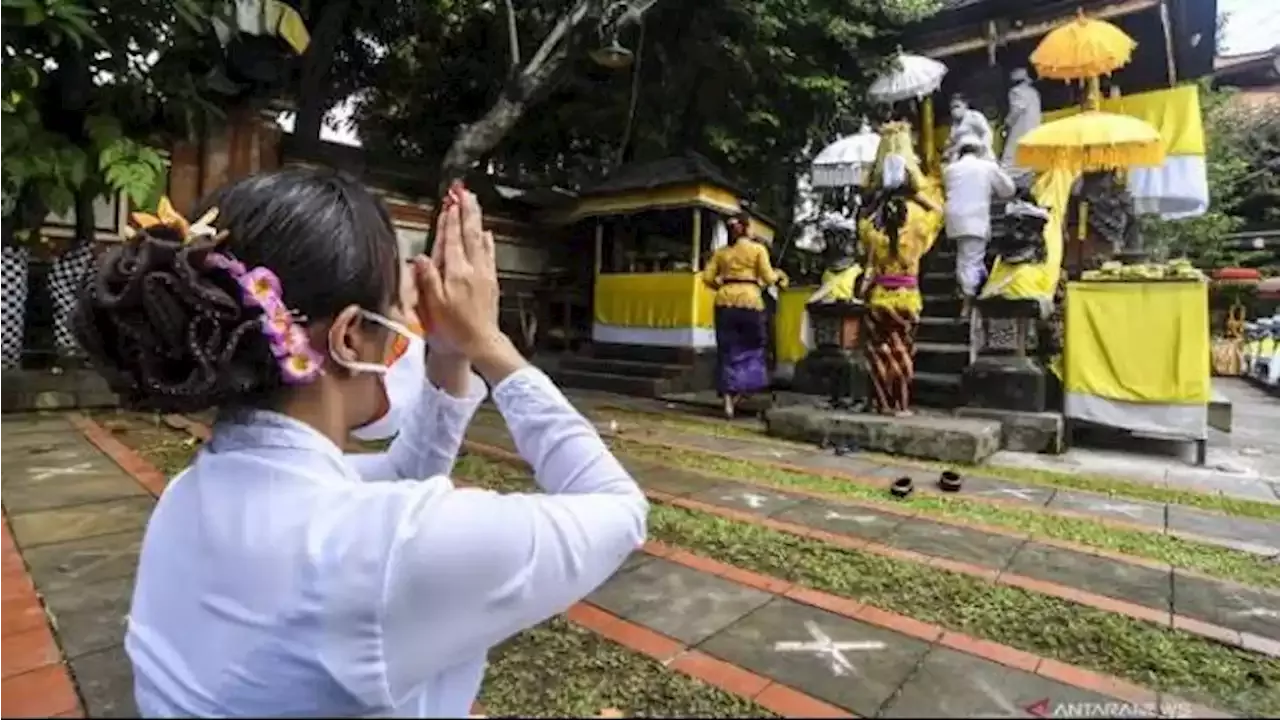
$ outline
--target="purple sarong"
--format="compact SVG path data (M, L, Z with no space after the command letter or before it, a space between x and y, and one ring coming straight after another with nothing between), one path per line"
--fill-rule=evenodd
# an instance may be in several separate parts
M766 360L766 316L763 311L743 308L725 307L715 307L715 327L719 367L718 389L721 394L733 395L754 393L767 389L770 385Z

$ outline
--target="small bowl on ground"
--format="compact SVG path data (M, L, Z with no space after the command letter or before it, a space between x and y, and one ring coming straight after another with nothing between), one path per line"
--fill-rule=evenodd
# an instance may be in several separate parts
M946 470L941 473L939 479L939 486L942 491L947 492L956 492L961 489L962 481L960 474L950 470Z
M895 497L901 499L908 497L913 492L914 488L912 479L907 476L903 476L894 481L890 489L890 493Z

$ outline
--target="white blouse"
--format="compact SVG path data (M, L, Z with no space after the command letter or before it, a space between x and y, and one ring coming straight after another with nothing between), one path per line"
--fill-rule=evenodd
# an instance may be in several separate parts
M210 442L162 494L145 532L125 645L134 669L137 706L144 717L383 716L466 717L478 692L489 647L570 607L606 580L645 539L647 503L642 492L587 422L542 372L526 367L493 389L493 397L545 494L505 494L454 487L448 477L468 424L486 392L476 377L466 398L454 398L429 385L417 410L384 454L348 455L308 425L275 413L257 412L244 424L218 424Z

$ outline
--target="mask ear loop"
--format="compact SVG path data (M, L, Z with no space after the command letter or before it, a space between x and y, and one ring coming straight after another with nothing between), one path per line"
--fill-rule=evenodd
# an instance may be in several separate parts
M400 323L373 312L361 309L360 313L361 317L384 327L410 340L422 338ZM348 361L340 358L331 352L331 357L336 363L353 372L364 372L382 375L386 375L391 367L382 364L360 361Z

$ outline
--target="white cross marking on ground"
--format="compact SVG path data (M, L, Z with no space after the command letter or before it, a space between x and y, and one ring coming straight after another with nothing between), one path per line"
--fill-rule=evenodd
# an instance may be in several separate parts
M1135 519L1139 519L1139 511L1143 509L1141 506L1117 503L1097 503L1091 507L1095 510L1105 512L1109 511L1119 513Z
M844 642L836 642L829 636L813 621L805 621L804 626L812 637L812 641L781 641L775 643L774 650L778 652L801 652L812 653L817 657L828 661L833 674L841 677L851 673L858 674L857 669L845 654L846 651L861 650L877 650L885 648L885 643L876 641Z
M881 520L877 516L871 515L845 515L836 511L827 511L825 517L830 520L843 520L853 522L862 525L871 524Z
M1015 718L1024 716L1024 712L1012 704L1004 695L989 684L982 676L975 678L975 684L980 691L997 706L998 712L980 714L975 717L992 718Z
M1234 615L1246 617L1260 617L1272 619L1280 619L1280 610L1263 607L1252 607L1247 609L1233 612Z
M998 489L983 491L978 494L988 495L997 494L1012 496L1027 502L1035 502L1036 498L1032 494L1034 490L1022 488L1000 488Z
M80 474L91 470L91 462L83 462L72 466L52 468L44 467L35 467L31 468L32 478L38 481L59 476Z
M740 497L751 509L758 509L764 506L769 499L768 497L751 492L741 493ZM725 500L732 500L734 496L721 496Z

